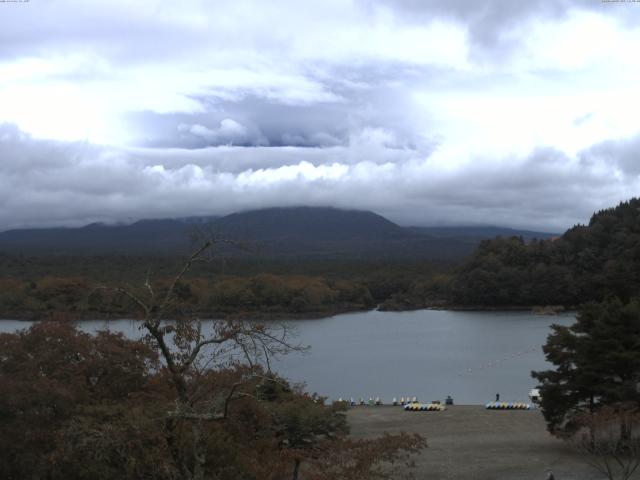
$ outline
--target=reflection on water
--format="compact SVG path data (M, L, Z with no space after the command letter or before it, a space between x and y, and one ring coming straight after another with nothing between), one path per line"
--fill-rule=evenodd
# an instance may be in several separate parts
M308 389L332 398L381 396L387 403L393 397L416 396L423 400L443 400L449 394L460 404L479 404L494 400L497 392L504 401L526 401L528 391L536 385L529 371L547 368L541 347L550 331L548 327L553 323L568 325L574 322L574 314L549 317L520 312L465 312L423 310L410 312L370 312L346 314L318 320L293 320L285 322L298 330L298 342L312 346L308 354L292 354L278 359L271 367L295 382L306 381ZM132 320L85 321L78 324L84 331L94 331L106 328L123 333L130 338L140 337L139 322ZM0 331L6 332L28 327L30 323L5 320L0 322Z

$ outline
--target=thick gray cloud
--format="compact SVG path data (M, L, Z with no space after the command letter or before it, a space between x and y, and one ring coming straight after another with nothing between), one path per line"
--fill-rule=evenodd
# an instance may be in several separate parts
M487 0L480 3L474 0L361 0L370 10L374 10L382 5L405 16L409 20L415 22L423 22L434 17L448 17L467 25L474 40L485 46L491 46L500 41L500 36L507 30L519 27L533 18L537 20L561 19L567 16L570 11L577 9L594 11L602 14L616 16L631 21L640 17L640 9L632 8L612 2L608 5L601 1L585 0L534 0L524 1L502 0Z
M224 147L200 149L118 149L93 147L82 142L70 143L34 139L5 124L0 130L0 158L11 158L30 167L15 169L16 162L3 162L0 167L1 195L0 225L4 228L39 225L77 225L94 221L111 222L141 218L221 214L243 209L282 205L331 205L337 207L371 209L405 225L456 224L499 224L559 231L579 221L584 221L605 201L611 204L629 197L639 185L638 174L611 175L615 166L606 161L574 162L562 153L551 149L540 149L517 161L488 168L483 164L448 172L426 166L413 150L386 148L371 143L370 157L366 158L354 151L364 145L319 149L284 147ZM343 161L353 155L351 163Z
M559 230L588 219L591 212L637 194L640 184L637 157L640 133L632 114L640 108L637 86L640 71L633 60L640 37L638 5L584 0L486 0L328 0L301 4L292 0L266 3L220 0L214 9L204 0L177 3L164 0L95 2L59 1L0 4L0 137L0 228L226 213L240 209L280 205L326 205L372 209L404 224L489 224Z
M632 176L640 176L640 134L634 137L617 140L609 140L594 145L583 153L581 158L583 165L589 167L596 163L604 163L613 166L617 166L620 171L625 175Z
M348 144L353 135L357 135L360 130L379 128L392 132L397 146L417 149L424 148L429 149L433 142L432 131L417 131L408 93L418 80L406 74L400 84L389 85L378 72L362 67L360 74L379 83L365 88L336 87L333 81L330 87L341 95L341 101L309 104L293 104L274 102L254 94L234 101L212 97L199 99L209 106L204 112L191 114L177 113L160 114L146 111L129 114L127 120L138 133L136 142L139 146L200 148L210 146L231 144L241 146L284 146L327 147ZM238 125L235 133L221 131L224 122ZM335 75L345 75L345 71L338 71ZM418 81L424 86L426 79L422 78Z

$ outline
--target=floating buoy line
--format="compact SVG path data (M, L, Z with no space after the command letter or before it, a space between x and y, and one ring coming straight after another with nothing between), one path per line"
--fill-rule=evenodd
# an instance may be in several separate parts
M497 359L482 365L474 367L470 367L459 373L457 376L472 375L477 371L486 370L484 369L494 368L507 361L509 361L524 355L534 353L539 350L540 347L532 347L532 348L518 352L500 359Z

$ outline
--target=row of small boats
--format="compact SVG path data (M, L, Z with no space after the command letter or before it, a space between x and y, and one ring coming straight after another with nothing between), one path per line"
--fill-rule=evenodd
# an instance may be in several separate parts
M441 411L446 410L446 406L438 401L434 401L430 403L422 403L415 397L409 398L400 397L400 401L393 397L392 406L401 406L408 411ZM520 402L512 402L495 401L485 404L486 409L495 410L529 410L533 407L530 403ZM380 397L369 397L368 401L361 397L357 401L352 397L348 400L343 400L341 396L337 402L346 403L351 406L380 406L384 404ZM445 405L453 405L453 399L448 396Z
M531 404L522 402L507 402L493 401L495 402L490 402L486 404L486 409L499 410L511 410L515 409L520 410L531 410Z
M341 396L338 400L339 403L347 403L351 406L361 405L362 406L368 405L369 406L373 406L384 405L383 400L379 396L375 397L369 397L367 402L362 396L357 401L352 397L348 400L344 400ZM418 399L415 396L411 398L409 397L401 397L399 401L394 397L391 404L394 406L404 406L408 404L414 403L418 403Z
M409 411L442 411L446 410L446 406L442 404L438 403L422 404L424 403L409 403L404 406L404 410Z

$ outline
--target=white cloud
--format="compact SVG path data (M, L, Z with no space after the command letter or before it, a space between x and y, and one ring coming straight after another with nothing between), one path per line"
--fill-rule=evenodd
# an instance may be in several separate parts
M160 0L103 3L62 0L3 10L0 20L0 119L19 128L0 127L0 221L4 227L140 217L222 213L241 208L300 203L370 208L410 223L479 221L559 228L584 219L592 208L602 208L637 192L638 181L632 153L638 133L640 65L635 59L640 30L632 20L640 9L611 7L586 1L567 2L492 0L479 4L470 0L329 0L314 2L243 2L220 0L213 9L208 2L196 0L178 5Z
M212 129L199 124L190 125L181 124L177 127L179 131L185 133L187 132L201 138L214 145L217 144L242 144L248 141L248 131L246 127L231 119L223 119L218 127Z
M632 195L640 189L640 175L631 160L636 139L623 143L596 145L573 159L554 149L537 149L508 162L472 163L463 166L443 168L411 150L391 148L372 142L366 159L348 160L361 145L314 149L291 147L214 147L196 150L174 149L170 150L97 148L82 142L73 143L38 140L5 126L0 129L0 158L11 157L14 161L0 164L1 203L0 228L43 225L75 225L98 221L230 213L235 210L280 205L330 205L347 208L371 209L405 224L462 223L487 223L553 230L561 230L588 218L592 211L615 203ZM624 162L612 161L620 152L624 153Z

